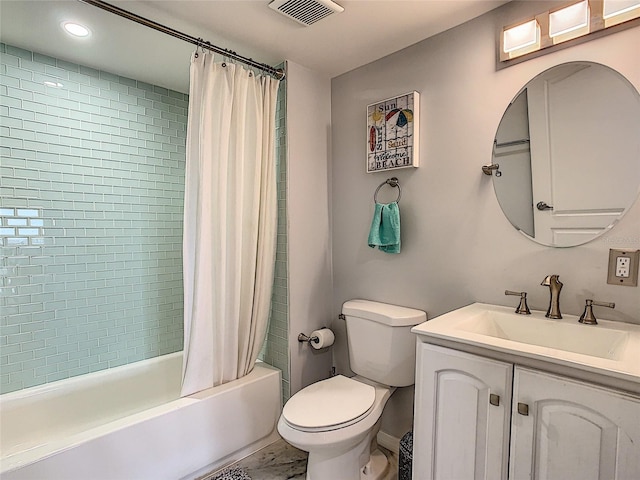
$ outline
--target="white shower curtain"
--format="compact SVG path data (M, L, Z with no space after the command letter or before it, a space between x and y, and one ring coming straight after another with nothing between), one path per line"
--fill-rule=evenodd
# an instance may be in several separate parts
M192 56L187 135L183 249L184 300L184 348L182 397L244 376L251 371L265 338L269 313L275 260L277 213L275 150L275 115L278 81L267 75L261 76L232 63L214 63L213 54L199 52Z

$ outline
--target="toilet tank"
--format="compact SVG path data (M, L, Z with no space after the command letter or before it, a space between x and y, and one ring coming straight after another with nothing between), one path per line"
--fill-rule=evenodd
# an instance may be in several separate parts
M388 304L359 299L344 302L342 312L346 321L349 356L351 369L356 374L384 385L402 387L414 384L415 376L416 337L410 331L412 327L426 321L426 313L420 310Z

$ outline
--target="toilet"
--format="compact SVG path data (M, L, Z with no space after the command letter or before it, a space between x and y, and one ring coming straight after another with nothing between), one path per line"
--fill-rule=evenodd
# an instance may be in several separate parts
M396 388L414 385L415 367L415 338L410 331L412 327L426 321L426 313L415 309L365 300L351 300L344 303L341 317L346 321L350 366L356 376L349 378L341 374L312 384L293 395L285 405L278 423L278 430L283 439L295 447L309 453L306 480L378 480L384 476L388 468L388 460L378 448L375 439L380 427L380 420L385 404Z

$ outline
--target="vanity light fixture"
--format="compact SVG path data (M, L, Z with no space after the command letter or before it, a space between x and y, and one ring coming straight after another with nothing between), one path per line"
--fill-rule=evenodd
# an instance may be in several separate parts
M604 0L603 9L603 20L605 28L625 22L632 19L639 18L640 16L640 0Z
M89 36L91 32L90 29L83 25L74 22L66 21L61 24L63 29L69 34L76 37L84 38Z
M499 58L503 66L508 64L510 60L535 52L541 51L567 41L587 36L593 33L605 31L610 27L634 20L628 27L639 25L640 15L640 0L573 0L562 6L530 17L534 19L507 25L500 30L499 51Z
M534 19L513 27L505 29L503 33L503 52L508 53L519 50L523 50L536 45L539 45L540 35L540 28L536 19Z
M625 14L632 11L636 9L640 9L640 0L604 0L604 7L603 18L606 19Z
M584 0L577 3L549 13L549 36L552 38L571 33L589 26L589 6L587 0Z

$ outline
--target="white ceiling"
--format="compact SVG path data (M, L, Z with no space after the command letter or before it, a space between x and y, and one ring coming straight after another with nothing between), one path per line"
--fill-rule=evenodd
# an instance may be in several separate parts
M193 36L203 38L218 46L232 50L263 63L276 65L286 58L329 77L334 77L399 50L480 15L506 2L506 0L336 0L345 9L343 13L334 14L308 27L299 24L279 14L268 7L270 0L112 0L113 4ZM59 58L181 91L188 92L188 70L189 58L194 46L75 0L0 0L0 38L3 42ZM75 20L90 27L93 33L87 40L72 39L61 30L60 23L66 20Z

